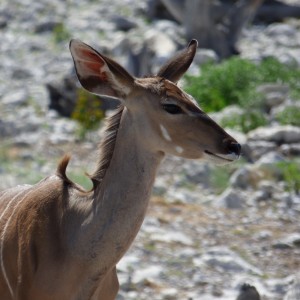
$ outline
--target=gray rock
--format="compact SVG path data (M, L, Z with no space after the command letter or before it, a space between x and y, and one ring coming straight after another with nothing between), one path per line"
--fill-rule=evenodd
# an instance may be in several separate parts
M285 278L273 278L269 279L266 281L266 285L267 285L269 290L279 296L281 297L279 298L277 298L281 300L286 292L288 285L292 282L293 278L292 276L289 276ZM273 299L273 296L272 298L269 299ZM294 300L296 300L295 298Z
M213 268L215 268L221 271L231 273L240 273L247 272L253 274L259 275L263 273L257 268L253 266L240 257L238 254L229 249L225 247L212 247L205 252L200 258L194 258L194 264L200 267L204 265L207 265Z
M298 144L286 144L282 145L279 149L279 151L285 155L290 156L299 156L300 154L300 143L296 143Z
M272 107L269 113L271 117L271 119L280 123L283 115L283 113L286 119L288 119L285 121L289 121L290 115L289 116L290 112L292 115L292 112L300 110L300 103L297 101L293 101L289 99L288 99L281 104L282 105Z
M284 161L284 157L279 153L274 151L270 152L268 152L259 159L256 163L256 164L261 166L262 165L274 165L280 162Z
M160 242L169 243L178 243L184 245L189 246L193 245L193 241L189 237L182 233L177 231L165 231L161 229L159 230L158 230L154 233L151 234L151 240Z
M152 62L155 66L159 67L167 61L173 53L174 54L177 50L177 46L173 40L165 33L153 28L152 28L145 32L145 41L148 46L154 54L154 58L153 58Z
M243 189L247 189L255 187L261 179L261 176L255 167L250 165L247 165L240 168L231 176L230 181L231 186L235 188Z
M138 266L139 262L139 258L135 255L133 254L129 254L131 255L125 255L118 264L117 267L118 271L122 272L126 272L130 271L134 268Z
M294 276L293 282L288 289L288 290L283 300L296 300L300 299L300 275L298 274Z
M184 171L183 181L188 183L195 184L200 184L207 189L210 185L210 179L212 171L212 167L210 164L204 163L200 163L196 161L188 161L187 163L183 165L183 173Z
M141 284L145 282L145 281L150 282L155 282L159 281L159 277L160 277L164 270L162 266L160 265L152 265L147 267L141 268L139 269L134 272L132 278L132 282L135 284Z
M111 21L115 24L116 28L116 29L124 31L129 31L131 29L135 28L137 26L136 22L127 18L123 16L118 15L114 15L113 17L112 15Z
M273 195L275 194L277 195L283 191L279 188L280 187L274 186L274 182L265 180L261 180L263 181L259 182L257 189L254 194L253 196L253 200L257 202L264 201L268 201L273 199Z
M224 207L230 209L242 209L245 205L245 201L246 203L245 197L241 191L236 189L228 188L219 196L219 197L216 202L216 205L222 207Z
M180 26L175 22L168 20L156 20L152 25L151 27L153 27L160 32L162 32L168 36L176 45L180 44L185 47L184 31L182 27Z
M172 203L176 202L175 203L181 202L182 203L199 203L201 199L201 194L200 196L199 191L191 191L186 188L178 188L170 187L167 191L165 195L165 196L168 200L168 202Z
M295 126L287 125L282 125L284 126L265 127L261 127L256 129L252 131L248 134L248 139L256 141L261 140L265 141L274 142L280 145L283 144L300 143L300 128Z
M253 199L255 202L266 201L271 199L271 195L268 193L264 191L256 191L253 196Z
M264 94L269 94L278 93L283 97L285 98L288 95L289 91L289 86L284 84L276 83L266 83L268 84L263 84L257 87L257 92Z
M285 36L291 38L295 37L297 35L297 31L295 27L289 24L278 23L274 23L274 24L269 25L266 30L266 34L272 37L274 37L278 38L278 36Z
M281 104L287 99L289 91L289 87L287 85L279 84L266 84L258 87L257 90L260 93L264 94L265 101L264 103L269 111L272 108Z
M78 124L74 121L69 120L65 119L58 119L54 122L56 123L49 124L51 133L49 134L48 139L54 144L60 144L75 141L76 137L75 133L78 128Z
M255 238L259 240L267 240L271 238L272 236L272 232L268 230L263 230L255 234Z
M19 133L14 139L13 145L20 147L31 147L34 145L38 145L38 144L42 139L43 141L44 136L42 132L36 131L38 132L31 132L29 135L27 132Z
M163 300L177 300L178 298L178 290L175 288L169 288L165 289L162 289L160 293L161 293L161 296Z
M16 67L12 72L12 76L11 74L12 79L17 80L24 80L29 78L33 76L31 71L25 68L21 67Z
M202 65L208 63L214 63L218 61L218 57L214 50L208 49L199 48L195 56L194 61L197 65Z
M75 75L68 75L63 78L59 81L50 82L45 85L47 89L49 94L49 108L55 110L62 116L70 117L73 111L76 104L78 86L76 84L76 79Z
M47 19L42 21L41 21L37 24L35 24L34 29L33 29L35 33L40 34L47 32L52 32L58 26L63 24L60 21L51 19Z
M280 240L273 243L272 246L273 248L278 249L289 249L295 247L300 247L300 234L298 233L292 233L294 234L290 234L286 237Z
M277 148L277 146L275 142L272 142L260 140L256 141L257 140L249 140L246 145L246 149L247 155L251 160L251 161L255 161L262 157L264 155L271 151L275 151Z
M3 28L7 27L8 23L8 18L7 20L6 16L2 15L0 15L0 29L5 29Z
M242 108L236 105L230 105L226 107L219 112L216 112L209 115L215 120L215 121L220 122L232 119L232 117L237 116L237 117L243 115L245 112Z
M287 99L280 94L281 93L277 93L273 92L275 93L270 93L265 96L265 100L264 104L266 105L268 110L270 110L272 107L277 106L283 103L283 102Z
M16 135L19 133L16 125L14 121L12 120L4 120L0 119L0 137L2 138L11 137Z
M128 47L128 56L127 61L126 68L129 72L135 76L140 77L142 77L152 73L152 61L154 57L154 52L150 49L146 43L143 44L138 46L139 47L135 46Z
M236 300L259 300L261 299L259 294L255 287L251 285L247 284L243 284L241 287L240 292Z
M172 54L172 53L176 52L177 48L176 44L174 42L166 33L159 31L155 29L149 29L145 34L146 41L147 45L151 48L158 58L168 59Z
M13 90L8 94L7 94L0 99L0 102L6 106L17 107L28 103L29 95L28 91L25 89L21 89L17 90Z

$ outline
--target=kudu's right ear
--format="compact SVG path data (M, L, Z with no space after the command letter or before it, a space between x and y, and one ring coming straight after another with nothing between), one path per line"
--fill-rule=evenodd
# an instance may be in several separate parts
M184 74L187 71L191 64L195 56L198 44L197 40L193 39L194 40L191 40L186 49L183 50L183 51L176 55L172 58L163 66L162 66L157 75L157 76L162 77L171 81L175 83L177 83Z
M86 44L78 40L71 40L69 46L73 59L78 78L82 86L87 90L95 94L111 96L124 99L131 91L134 85L134 77L129 74L126 70L113 60L101 54Z

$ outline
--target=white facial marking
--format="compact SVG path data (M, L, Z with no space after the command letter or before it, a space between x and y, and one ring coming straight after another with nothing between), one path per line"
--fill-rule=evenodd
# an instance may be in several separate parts
M183 152L183 148L179 146L175 146L175 149L177 153L182 154Z
M165 140L171 142L169 141L173 141L172 140L167 130L164 126L160 124L160 128L163 136Z

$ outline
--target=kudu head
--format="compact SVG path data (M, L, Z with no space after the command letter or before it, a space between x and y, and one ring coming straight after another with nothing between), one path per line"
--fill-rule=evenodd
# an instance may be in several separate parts
M84 88L94 94L118 97L125 107L124 111L132 120L131 129L134 134L138 134L140 142L146 146L148 150L155 152L161 152L187 158L208 160L220 164L230 162L239 158L241 148L239 144L208 116L204 113L193 98L178 87L177 83L187 70L192 62L197 48L197 40L192 40L186 49L174 57L161 68L156 76L144 78L135 78L116 62L78 40L71 40L70 49L74 62L78 78Z

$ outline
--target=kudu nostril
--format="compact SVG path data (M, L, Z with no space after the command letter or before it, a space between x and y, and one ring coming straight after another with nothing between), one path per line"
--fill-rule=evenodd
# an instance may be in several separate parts
M235 142L231 142L228 146L228 151L231 153L233 153L237 155L238 156L240 156L241 150L241 146L240 144Z

